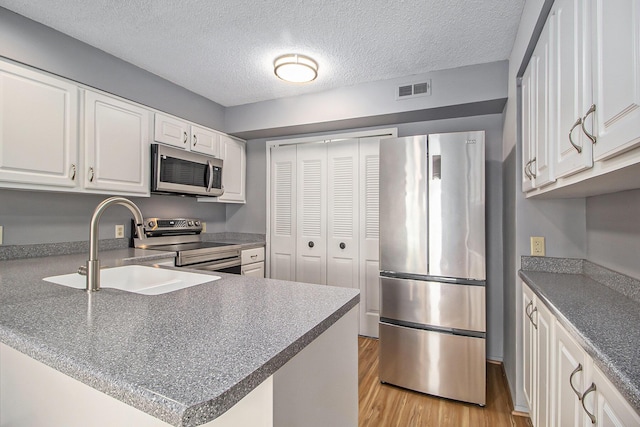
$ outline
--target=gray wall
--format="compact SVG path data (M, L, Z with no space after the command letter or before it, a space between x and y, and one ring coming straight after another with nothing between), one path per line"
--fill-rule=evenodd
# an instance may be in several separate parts
M64 77L69 79L184 118L224 132L224 110L222 106L122 60L50 28L0 7L0 56Z
M587 255L587 259L598 264L630 276L640 279L640 223L638 219L640 215L640 190L631 190L617 193L586 198Z
M406 136L432 133L477 130L487 131L486 162L487 206L487 247L488 283L487 287L488 331L488 358L502 361L503 353L503 317L502 230L502 114L402 124L397 126L399 136ZM261 233L266 233L266 139L248 140L247 205L227 207L227 230ZM281 139L311 136L317 136L323 134L306 134L302 135L291 135ZM351 129L353 131L366 129Z
M4 228L3 244L10 245L80 241L89 240L89 222L93 211L100 201L108 197L103 195L71 194L0 189L0 223ZM225 208L223 204L198 202L193 198L186 198L175 196L156 195L150 198L131 198L140 208L144 216L183 216L201 218L207 222L207 232L225 232ZM125 224L126 236L130 234L130 222L131 216L128 210L122 207L114 206L105 212L100 222L100 238L115 238L114 225Z

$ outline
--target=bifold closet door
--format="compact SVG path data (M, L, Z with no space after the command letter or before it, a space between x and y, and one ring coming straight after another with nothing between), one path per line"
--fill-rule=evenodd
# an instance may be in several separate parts
M336 141L327 144L327 182L328 186L327 213L327 285L354 288L358 289L359 265L359 229L358 225L359 217L359 190L358 185L359 165L358 152L359 146L358 139Z
M270 172L271 194L271 201L270 232L271 236L270 249L270 277L275 279L288 280L292 281L296 280L296 225L297 220L296 209L296 145L276 147L271 148L271 168Z
M311 143L297 146L297 162L296 187L297 215L296 228L297 233L296 246L296 280L300 282L323 284L327 284L327 143Z

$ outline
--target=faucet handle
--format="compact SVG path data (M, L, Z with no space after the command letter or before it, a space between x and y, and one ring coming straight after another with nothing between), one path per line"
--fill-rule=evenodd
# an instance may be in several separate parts
M87 274L87 269L86 265L83 265L78 268L77 273L80 275L86 276Z

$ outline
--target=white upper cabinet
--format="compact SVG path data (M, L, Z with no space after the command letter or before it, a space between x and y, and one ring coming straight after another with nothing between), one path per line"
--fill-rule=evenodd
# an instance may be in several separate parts
M606 159L640 145L640 0L596 0L595 5L595 54L593 59L594 81L594 91L596 142L594 148L595 161Z
M534 187L533 175L531 169L534 156L535 134L536 127L534 126L536 109L535 102L536 98L534 92L534 76L535 68L532 60L526 69L521 81L522 105L522 163L523 167L522 180L522 192L531 191Z
M550 137L555 143L555 177L560 178L593 167L592 143L582 130L582 117L592 104L590 49L591 36L590 31L591 26L588 2L572 0L556 0L551 12L555 20L555 65L552 73L555 77L550 88L550 95L556 98L554 107L555 133Z
M78 172L78 91L76 86L66 81L42 73L17 66L11 63L0 61L0 179L3 187L47 189L74 189L79 186Z
M246 147L244 141L234 139L224 135L220 135L220 146L221 156L223 163L222 184L224 188L224 193L216 199L221 202L236 203L246 203Z
M528 197L544 193L549 197L582 197L613 192L640 187L640 145L640 0L597 1L556 0L552 8L529 65L537 69L530 74L535 78L532 87L538 98L534 103L537 109L535 114L530 113L532 101L527 102L525 87L527 76L525 72L522 81L522 120L523 144L527 144L526 127L535 127L537 143L545 141L544 145L535 147L535 155L524 159L523 167L527 168L527 162L534 158L531 183L525 178L523 188ZM547 84L546 98L549 105L550 121L542 115L540 84ZM550 49L548 81L544 82L541 63L546 44ZM540 151L541 147L551 153L549 166L550 180L546 180L544 159ZM540 131L545 128L550 129L547 138L541 138Z
M191 151L209 155L217 158L221 158L220 140L221 134L210 129L194 125L191 125Z
M155 113L154 124L154 140L158 142L180 148L188 149L190 140L191 140L190 126L187 122L174 117L159 113Z
M84 99L84 140L85 144L84 167L84 186L88 189L120 194L149 195L149 111L136 105L108 96L87 90Z

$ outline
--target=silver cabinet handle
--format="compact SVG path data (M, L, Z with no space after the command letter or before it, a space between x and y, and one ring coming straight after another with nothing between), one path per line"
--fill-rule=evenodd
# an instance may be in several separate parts
M194 133L193 138L194 140L193 145L194 146L196 146L197 142L197 137Z
M531 168L533 164L534 163L536 162L536 158L535 157L530 161L529 166L529 172L530 174L534 179L537 178L537 175L533 172Z
M74 164L72 164L70 170L71 175L70 179L73 181L75 180L76 174L76 165Z
M569 382L570 385L572 389L576 395L578 399L578 400L582 400L583 396L582 395L574 386L572 382L574 375L583 370L581 363L578 364L578 365L570 375Z
M183 134L183 144L187 144L188 140L188 135L186 131L184 131Z
M528 305L527 305L525 309L525 313L529 319L531 319L529 311L529 308L532 307L533 303L533 301L530 301Z
M88 172L89 174L89 182L93 182L94 178L94 171L93 167L90 167Z
M531 313L530 318L533 325L536 330L538 329L538 325L537 324L534 320L533 317L534 313L537 313L537 307L534 307Z
M526 163L524 167L524 172L528 179L531 180L532 178L531 174L529 173L528 168L531 162L532 161L530 161Z
M593 425L594 424L596 423L596 419L595 415L591 413L586 409L585 404L586 396L590 393L596 391L596 385L592 382L591 386L583 393L581 403L584 410L589 417Z
M584 134L595 144L596 142L596 137L588 132L585 127L585 123L588 116L596 111L596 105L594 104L593 103L581 121L581 126Z
M255 255L251 255L251 259L255 259L259 256L257 254Z
M582 118L578 118L577 120L571 128L569 132L569 140L571 144L579 154L580 153L582 152L582 147L581 147L574 143L573 139L572 138L572 133L574 129L578 126L582 124L583 126L583 122Z

